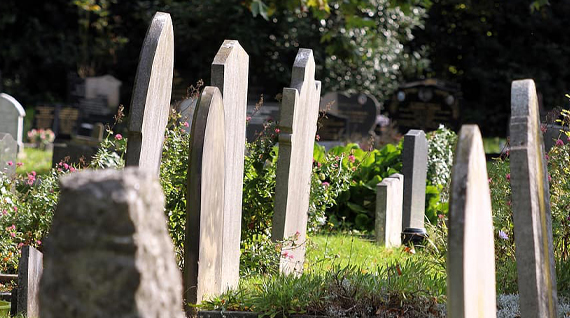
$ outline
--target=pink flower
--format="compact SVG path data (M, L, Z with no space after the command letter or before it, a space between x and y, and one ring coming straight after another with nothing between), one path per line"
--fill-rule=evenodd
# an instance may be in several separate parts
M551 182L552 179L549 173L548 177L548 181Z
M317 167L321 168L320 167L323 165L319 162L317 162Z
M548 162L549 158L549 157L546 153L545 158Z
M445 218L444 217L444 215L442 214L438 214L438 218L441 219Z
M8 211L6 210L2 210L2 215L4 216L8 214Z
M492 178L489 178L488 181L488 183L492 183Z
M189 123L187 121L183 123L183 126L187 128L189 127Z
M32 185L36 179L35 174L35 173L33 170L32 173L28 173L27 176L27 180L28 178L27 183L28 185ZM61 171L61 168L59 168L57 169Z
M120 134L116 134L115 137L116 140L122 140L123 138L124 137Z
M251 120L251 116L247 116L246 119L247 123L248 122Z
M65 162L63 166L64 168L65 169L69 169L69 165L66 163Z
M299 230L298 232L297 230L295 233L295 236L299 236L300 234Z
M541 128L540 128L542 133L545 133L547 130L547 126L545 124L541 124Z
M511 201L508 201L507 204L509 206L511 206L512 202L511 204Z
M15 230L16 228L16 227L13 223L11 226L6 229L11 230Z
M10 236L14 238L15 236L16 238L16 233L14 232L10 232Z
M348 156L348 159L352 164L355 160L355 156L351 154L351 155Z
M16 163L17 167L19 167L23 166L23 163L22 162L18 162Z
M18 211L18 207L16 206L13 207L13 208L16 213Z
M289 252L288 251L284 251L282 254L283 257L286 258L289 256Z
M316 134L315 138L317 142L318 141L320 140L320 135Z
M511 178L511 177L510 173L509 172L506 176L506 178L509 182Z
M76 169L74 167L70 167L69 171L72 172L74 172Z
M18 246L18 248L21 248L24 244L23 243L19 243Z
M13 162L12 161L8 161L7 164L9 166L13 166Z
M330 182L322 182L322 186L324 186L326 188L331 185L328 183Z
M39 246L40 245L42 244L41 240L37 240L36 242Z
M280 133L280 129L278 128L276 128L275 131L275 133L279 134Z
M561 139L557 139L556 142L556 146L563 146L564 144L564 143Z

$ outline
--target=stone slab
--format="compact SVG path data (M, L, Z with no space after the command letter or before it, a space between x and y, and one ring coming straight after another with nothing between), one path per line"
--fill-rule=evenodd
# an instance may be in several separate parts
M39 291L39 285L43 270L43 254L33 247L27 245L22 248L22 252L18 267L18 283L17 304L18 312L23 314L29 318L37 318L40 316L38 295Z
M419 229L424 228L425 208L425 194L427 170L427 142L425 134L422 130L410 130L404 137L404 144L402 154L404 182L404 196L402 226L404 229L409 228L415 228Z
M377 185L376 206L375 228L376 236L376 243L389 248L393 247L397 247L401 245L402 222L402 214L404 178L402 174L394 174L384 179Z

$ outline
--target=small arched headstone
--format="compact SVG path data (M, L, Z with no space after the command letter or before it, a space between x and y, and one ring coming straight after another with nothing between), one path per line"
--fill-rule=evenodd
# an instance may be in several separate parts
M9 95L4 93L0 93L0 133L7 133L11 134L13 138L17 141L18 152L23 151L23 122L25 115L25 111L21 104L13 97Z

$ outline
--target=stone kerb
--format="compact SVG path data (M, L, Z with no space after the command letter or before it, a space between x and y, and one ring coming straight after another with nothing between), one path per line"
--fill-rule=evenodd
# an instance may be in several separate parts
M447 268L447 291L448 303L447 312L450 317L496 317L495 274L495 265L494 242L492 212L489 186L486 168L486 160L479 128L475 125L466 125L461 128L455 153L452 175L449 211L449 220Z
M292 73L291 88L284 88L280 112L279 132L279 151L276 169L275 211L273 218L272 239L278 241L294 241L284 245L280 265L281 273L300 273L303 268L305 249L305 242L309 202L313 150L317 124L321 83L315 80L315 65L312 50L308 49L299 49L294 63Z
M134 86L129 116L126 161L126 166L138 166L153 172L158 175L166 125L168 120L172 87L174 54L174 43L172 22L169 14L157 12L154 16L146 35L140 55Z
M548 174L542 134L540 130L540 123L535 83L531 80L518 80L513 82L511 91L510 160L514 232L515 237L518 280L518 286L520 297L521 317L557 317L557 300L556 277L554 263Z
M111 170L85 171L72 174L61 179L59 203L55 212L49 236L46 240L44 252L44 269L40 284L39 302L42 318L150 317L183 318L181 275L175 260L174 247L168 232L164 210L164 198L161 187L155 174L136 168L127 168L122 171Z
M402 221L403 188L404 182L404 178L402 174L394 174L384 179L377 185L376 208L375 228L376 238L376 243L388 247L397 247L401 245Z
M4 93L0 93L0 132L5 133L9 133L17 142L17 151L19 152L23 151L23 121L26 114L24 109L20 103L13 97Z
M21 256L18 267L18 276L17 307L18 313L22 313L29 318L35 318L39 317L39 305L38 296L40 279L43 271L43 254L31 246L23 246Z
M402 154L403 165L402 170L404 177L404 195L402 225L404 241L412 240L413 241L420 240L427 234L424 228L425 208L425 193L427 170L427 142L425 134L422 130L410 130L404 137L404 142Z
M237 287L239 279L240 243L241 231L242 201L245 145L246 141L246 122L249 56L236 40L225 40L221 46L214 59L211 70L212 86L218 87L222 95L225 120L225 189L224 200L223 239L224 252L222 256L222 288Z
M223 283L228 281L223 270L224 253L227 251L223 240L225 233L224 225L230 211L224 210L225 152L224 106L221 94L217 87L206 86L202 92L195 111L191 131L189 162L187 178L187 204L184 269L184 297L187 304L199 304L206 295L217 295L225 289ZM189 314L193 314L193 309L186 305ZM239 258L237 263L230 266L239 266Z

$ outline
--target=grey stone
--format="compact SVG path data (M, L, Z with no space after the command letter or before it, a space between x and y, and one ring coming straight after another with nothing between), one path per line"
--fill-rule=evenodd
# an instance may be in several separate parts
M85 171L71 174L61 179L61 193L49 236L44 247L44 271L40 284L40 309L42 318L54 318L161 317L183 318L181 274L176 264L173 244L168 233L164 211L164 197L159 183L155 174L136 168L127 168L122 171L111 170Z
M404 182L404 196L402 225L403 229L410 228L420 229L424 228L425 208L425 194L427 170L427 142L425 134L422 130L410 130L404 137L404 142L402 154Z
M381 106L375 97L366 93L362 93L350 94L334 92L329 92L322 97L320 104L320 110L339 117L346 119L346 126L340 127L343 131L344 137L355 138L365 137L372 134L376 123L376 117L380 114Z
M188 133L190 133L191 128L195 109L198 98L189 97L183 100L176 105L176 110L181 116L179 119L179 123L184 123L184 122L188 123L188 127L184 126L182 128Z
M222 288L237 287L239 279L240 246L244 163L246 136L246 122L249 56L236 40L225 40L221 46L213 61L211 70L212 86L218 87L222 95L225 118L225 183L223 227L222 228L224 253L222 255Z
M40 317L38 296L40 279L42 275L43 267L43 254L31 246L23 246L22 252L18 267L18 281L17 304L18 312L23 314L29 318L36 318Z
M17 141L18 152L21 152L23 149L23 120L25 116L25 112L23 107L16 99L9 95L4 93L0 93L0 132L5 133L11 134L13 138Z
M108 107L115 107L119 106L120 96L120 89L122 82L111 75L105 75L97 77L87 77L85 80L85 99L94 99L100 96L106 97Z
M224 210L225 148L224 110L222 97L218 87L206 86L203 91L196 108L191 134L188 175L186 229L184 271L184 293L186 304L198 304L208 295L217 295L224 290L222 274L225 248L223 228L228 212ZM193 309L187 306L188 314L193 314Z
M0 173L5 173L9 176L12 176L15 172L16 168L17 152L17 142L13 138L11 134L7 133L0 133Z
M172 21L168 13L157 12L153 18L146 35L141 52L133 92L129 116L128 131L128 139L126 159L126 166L138 166L158 174L159 172L165 130L169 116L172 88L174 53L174 45Z
M375 228L376 238L376 243L388 247L397 247L401 245L402 221L403 188L404 182L404 177L400 174L394 174L384 179L377 185L376 206Z
M279 132L279 150L276 171L275 209L273 218L272 239L278 241L288 241L283 247L280 265L280 271L284 273L299 273L303 270L310 187L313 152L317 123L321 85L320 81L315 80L315 65L312 50L308 49L299 49L293 67L292 73L291 88L284 88L280 113Z
M479 128L475 125L464 125L461 129L459 134L452 171L451 192L449 211L449 222L447 268L447 289L448 305L447 310L449 317L496 317L495 278L495 262L492 212L490 194L486 166L486 160Z
M540 127L536 89L533 80L518 80L513 82L511 91L510 158L513 217L518 277L518 286L520 294L521 312L521 317L556 317L557 292L552 237L552 226L550 206L548 174L545 158L544 144Z

